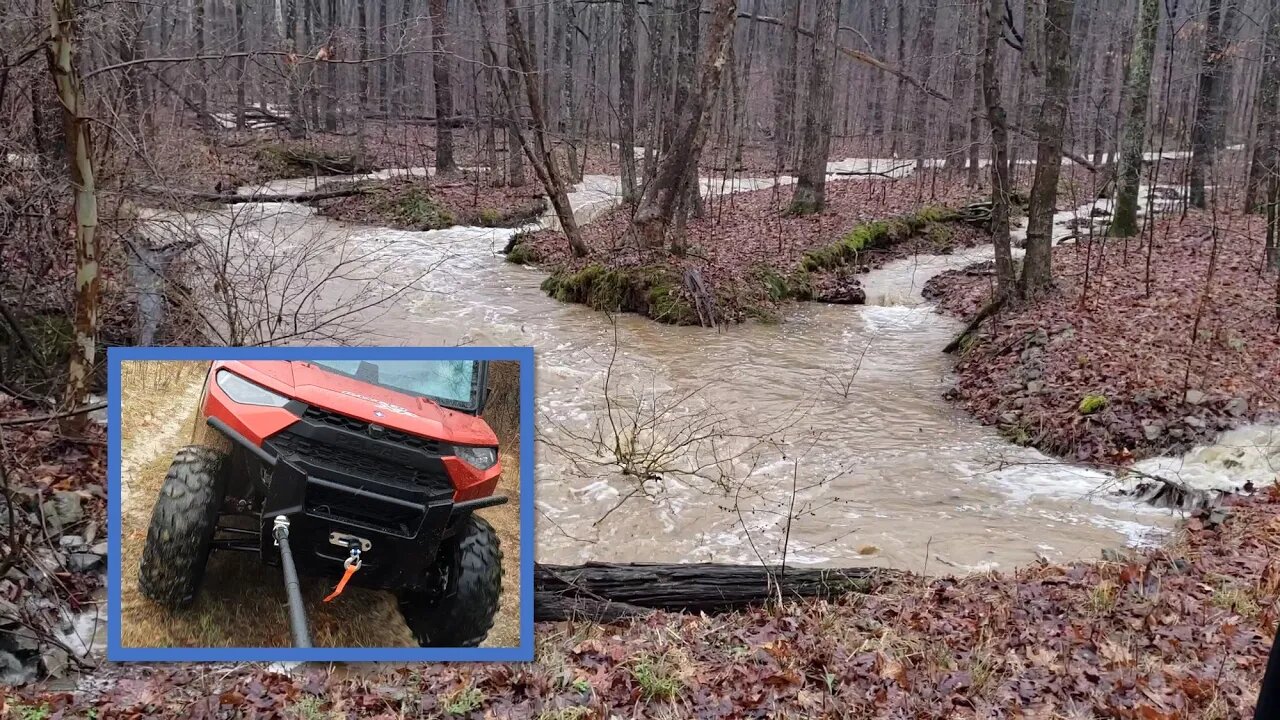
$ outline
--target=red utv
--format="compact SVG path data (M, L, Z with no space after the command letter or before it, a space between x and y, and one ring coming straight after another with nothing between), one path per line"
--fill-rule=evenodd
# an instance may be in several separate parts
M348 583L394 591L409 626L422 646L478 646L491 627L500 602L502 574L500 542L492 527L473 511L507 502L494 492L501 473L496 436L480 415L487 393L487 363L472 361L238 361L213 363L205 382L191 445L178 449L154 508L140 566L139 589L152 601L175 608L190 603L197 594L211 550L252 552L283 568L295 646L310 646L296 573L335 578L334 598Z

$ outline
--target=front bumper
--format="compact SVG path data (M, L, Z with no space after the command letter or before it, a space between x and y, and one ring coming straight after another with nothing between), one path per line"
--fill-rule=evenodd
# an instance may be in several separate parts
M291 520L290 540L299 571L305 575L340 576L350 548L331 542L332 532L367 540L370 548L362 553L363 568L352 577L351 584L386 589L435 590L438 580L436 560L441 545L473 510L505 502L507 498L495 496L455 503L453 485L438 446L426 439L410 445L371 437L313 410L301 408L299 420L257 446L215 417L207 422L260 459L270 470L262 488L264 497L258 519L258 545L265 562L278 565L279 557L271 531L275 517L283 515Z

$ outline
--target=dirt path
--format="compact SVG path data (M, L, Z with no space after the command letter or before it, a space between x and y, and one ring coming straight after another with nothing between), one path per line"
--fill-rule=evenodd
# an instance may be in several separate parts
M137 570L153 506L175 450L189 442L187 432L194 420L204 372L189 372L159 388L143 380L145 373L122 373L121 403L122 485L122 645L129 647L286 647L290 645L286 602L279 570L246 553L213 553L201 591L191 607L177 611L165 610L142 597L137 588ZM399 611L395 597L387 592L351 588L337 601L327 604L320 602L333 588L327 579L302 578L302 589L314 645L318 647L412 647L417 646ZM518 501L483 513L500 531L504 550L505 581L502 609L484 646L513 646L519 644L518 561ZM502 481L502 491L518 499L518 463L512 462Z
M136 490L143 468L161 456L165 456L184 443L185 438L180 437L189 426L190 422L180 422L179 418L190 420L200 397L202 378L196 375L188 381L157 409L144 415L138 426L130 428L128 440L124 440L124 428L122 428L121 475L122 514L136 520L140 509ZM143 504L149 517L152 501L148 498ZM144 517L140 520L144 525L148 519Z

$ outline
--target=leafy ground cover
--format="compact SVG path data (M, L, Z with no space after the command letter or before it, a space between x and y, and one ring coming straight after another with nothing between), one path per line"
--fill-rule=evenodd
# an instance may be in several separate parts
M833 603L789 604L715 617L659 614L625 625L601 626L587 622L539 624L536 663L388 667L298 668L291 676L258 666L111 666L75 693L30 687L4 699L9 712L43 712L42 717L123 717L479 718L602 719L615 717L698 718L999 717L1223 720L1250 716L1277 619L1276 603L1280 589L1280 492L1230 499L1225 511L1191 519L1169 544L1146 552L1069 565L1037 564L1012 573L926 579L909 577L878 592Z
M1151 249L1139 239L1082 238L1078 244L1057 247L1053 256L1056 287L1043 301L1002 310L965 348L958 365L954 397L986 423L999 425L1013 439L1080 461L1118 464L1167 451L1180 451L1248 421L1276 421L1280 416L1280 301L1276 271L1265 267L1263 218L1192 211L1184 217L1169 217L1156 222ZM941 310L963 318L973 315L993 294L993 280L988 267L946 273L930 282L925 295L937 301Z
M635 311L669 324L739 322L747 318L775 320L781 303L791 299L859 303L864 299L856 274L894 259L920 253L944 253L978 244L986 239L978 226L957 221L950 209L970 201L974 194L958 180L939 183L930 197L928 186L909 181L845 180L828 183L826 210L806 217L788 214L789 186L719 196L707 202L705 216L691 219L686 227L689 250L682 258L662 249L641 249L628 236L631 208L625 205L609 211L582 229L591 253L587 258L571 258L562 234L554 230L518 237L507 254L510 261L543 265L552 272L543 289L561 301L585 303L598 309Z

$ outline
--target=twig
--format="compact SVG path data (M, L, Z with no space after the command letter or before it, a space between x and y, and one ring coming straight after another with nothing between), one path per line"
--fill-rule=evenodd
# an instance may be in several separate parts
M0 426L12 426L26 424L36 423L79 415L106 408L108 403L102 402L84 406L63 412L29 417L0 420Z

